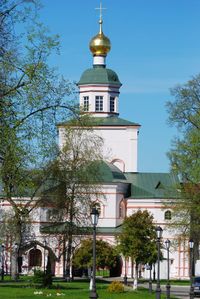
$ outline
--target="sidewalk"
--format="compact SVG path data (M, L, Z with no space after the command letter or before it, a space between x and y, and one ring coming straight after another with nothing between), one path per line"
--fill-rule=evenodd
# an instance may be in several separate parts
M179 299L189 299L189 292L190 286L176 285L171 285L171 295ZM121 277L110 277L108 278L103 278L103 280L108 281L110 282L115 280L123 282L123 278ZM149 284L147 283L138 283L139 288L140 287L149 288ZM161 289L163 295L164 294L166 293L166 287L165 285L161 285ZM128 278L128 282L129 286L131 286L133 282L133 279ZM156 289L156 285L154 282L152 285L152 289L154 290Z

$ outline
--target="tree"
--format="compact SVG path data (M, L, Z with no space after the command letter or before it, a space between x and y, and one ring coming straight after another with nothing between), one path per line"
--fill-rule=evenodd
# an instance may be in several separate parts
M175 99L172 101L167 103L170 124L177 126L181 134L173 141L171 150L168 154L171 164L172 171L179 175L182 182L180 190L181 192L181 199L172 203L174 209L175 219L174 223L182 235L187 237L189 236L195 240L195 257L198 258L198 251L200 236L200 210L199 206L200 192L200 75L197 75L187 82L186 84L178 85L171 90L171 94Z
M109 269L115 265L117 261L117 252L115 248L108 243L100 239L96 241L96 264L97 268L105 269L105 268ZM73 259L73 266L74 266L81 269L85 269L92 268L92 257L93 259L92 244L93 240L91 239L86 239L81 242L80 246L75 252Z
M67 226L62 233L64 268L65 272L64 276L68 279L70 274L73 246L77 239L77 235L81 234L79 228L87 227L91 225L89 216L87 217L90 213L92 204L101 197L101 181L100 164L103 158L102 155L102 150L103 140L93 132L92 128L89 127L89 121L87 117L83 116L78 120L74 119L68 122L63 132L63 145L57 158L48 165L47 170L49 177L47 189L43 194L41 198L41 204L47 207L50 205L56 212L52 221L53 223L66 222Z
M0 174L4 192L3 200L7 200L12 207L14 213L16 233L12 241L18 245L17 249L13 253L14 257L12 261L16 261L23 241L22 236L23 226L28 216L37 205L37 200L40 189L47 177L44 176L43 168L49 159L56 156L57 150L55 146L56 132L55 122L65 119L76 110L75 106L66 97L70 95L73 96L74 86L59 76L53 68L49 67L49 58L52 52L57 52L59 48L59 43L58 36L51 36L43 25L39 21L38 14L40 6L39 2L35 0L30 1L24 0L18 1L2 0L0 10L0 134L1 138L0 147ZM26 194L29 189L29 199L24 206L18 203ZM13 262L12 277L16 279L16 264Z
M154 256L155 258L156 246L156 235L155 228L153 222L153 216L149 214L150 213L146 210L143 211L139 210L130 216L125 219L122 226L122 231L118 237L118 245L119 251L123 254L125 258L130 257L135 264L134 288L137 288L138 268L139 264L152 263Z

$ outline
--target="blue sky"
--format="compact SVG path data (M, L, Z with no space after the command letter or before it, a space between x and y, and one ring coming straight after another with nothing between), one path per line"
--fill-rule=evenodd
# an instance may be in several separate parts
M120 117L142 124L139 136L139 155L138 170L145 172L169 172L169 162L165 154L170 148L171 140L177 133L176 129L170 127L167 123L167 113L165 105L166 101L173 100L169 90L177 84L186 82L194 75L198 74L200 69L200 0L103 0L102 5L107 8L103 13L103 31L111 40L112 48L107 57L107 67L116 70L123 85L121 89L120 102ZM59 57L53 58L51 62L59 68L60 73L70 80L78 81L83 71L92 66L92 57L88 47L89 40L98 32L98 24L99 12L94 8L99 6L99 0L41 0L44 6L41 12L41 19L50 29L52 33L59 33L61 42L61 52Z

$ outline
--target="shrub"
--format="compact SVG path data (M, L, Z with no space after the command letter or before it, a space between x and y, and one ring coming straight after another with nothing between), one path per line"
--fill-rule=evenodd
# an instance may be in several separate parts
M40 270L34 270L33 283L35 286L36 287L41 287L43 286L44 278L44 272Z
M113 281L108 287L108 292L115 293L120 293L124 292L124 286L121 282L117 281Z
M40 287L38 288L42 287L49 288L52 286L52 277L51 272L46 271L46 273L42 272L44 271L38 270L34 270L34 272L33 283L35 287Z
M50 288L52 285L52 277L51 273L46 273L44 276L43 283L43 287L48 288Z

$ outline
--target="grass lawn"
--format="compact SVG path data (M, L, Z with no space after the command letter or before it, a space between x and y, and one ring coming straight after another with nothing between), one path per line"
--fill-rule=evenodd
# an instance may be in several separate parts
M53 289L35 289L34 287L30 287L30 285L27 281L13 282L6 281L4 282L0 282L0 298L5 299L40 299L49 298L53 299L57 298L80 299L84 299L89 298L89 292L88 288L90 283L87 281L62 282L54 282ZM107 291L108 283L97 281L97 292L99 296L99 299L147 299L147 298L151 299L155 299L155 294L149 294L147 289L140 289L137 291L126 291L123 293L110 293ZM163 299L167 297L164 294ZM43 292L40 295L39 292ZM64 295L57 295L62 294ZM170 298L173 299L173 297Z

